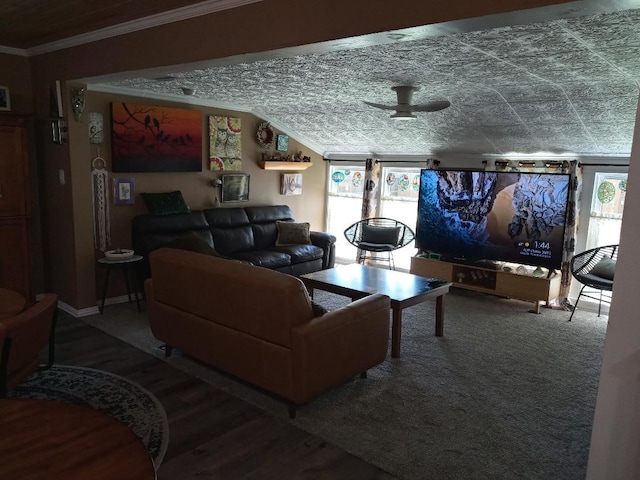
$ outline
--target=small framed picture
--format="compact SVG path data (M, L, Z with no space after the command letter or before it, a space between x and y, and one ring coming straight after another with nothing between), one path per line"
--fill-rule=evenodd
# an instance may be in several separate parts
M276 148L277 151L287 152L289 147L289 137L286 135L277 135Z
M8 87L4 86L0 86L0 111L10 111L11 109L10 99L10 95Z
M231 174L223 174L221 177L222 184L221 185L221 202L240 202L249 200L250 175L242 173L235 173Z
M302 195L302 174L296 173L298 174L282 174L281 183L281 195Z
M115 178L114 181L114 205L128 205L135 204L135 189L134 180L131 178Z

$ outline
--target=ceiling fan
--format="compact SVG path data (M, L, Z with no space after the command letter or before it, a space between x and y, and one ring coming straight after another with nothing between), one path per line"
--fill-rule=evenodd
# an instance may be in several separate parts
M388 110L395 110L395 113L389 118L410 120L418 118L412 112L432 112L441 110L450 106L450 102L446 100L428 102L423 104L411 105L411 99L414 91L420 90L420 87L412 86L395 86L391 89L397 92L397 105L387 105L369 102L365 101L366 104L377 108Z

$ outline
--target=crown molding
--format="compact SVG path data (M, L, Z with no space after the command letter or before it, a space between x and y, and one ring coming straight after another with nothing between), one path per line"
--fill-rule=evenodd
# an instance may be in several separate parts
M154 100L160 100L193 105L210 107L215 108L242 112L253 113L251 108L239 105L222 102L217 102L195 96L167 94L137 90L136 88L119 87L103 84L87 84L87 90L89 91L142 98L148 98Z
M19 56L28 56L27 50L15 48L3 46L0 46L0 54L5 54Z
M23 50L0 46L0 49L13 50L12 54L16 55L33 56L48 53L126 34L180 21L186 20L220 11L231 9L254 3L262 2L264 0L207 0L202 2L123 23L49 43ZM1 50L0 53L8 53Z

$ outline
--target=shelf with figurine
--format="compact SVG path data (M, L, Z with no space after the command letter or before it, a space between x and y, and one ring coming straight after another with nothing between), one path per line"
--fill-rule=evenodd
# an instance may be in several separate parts
M302 151L295 154L284 154L277 152L272 154L264 153L262 155L262 159L257 163L261 168L265 170L296 171L305 170L313 165L309 156L302 156Z

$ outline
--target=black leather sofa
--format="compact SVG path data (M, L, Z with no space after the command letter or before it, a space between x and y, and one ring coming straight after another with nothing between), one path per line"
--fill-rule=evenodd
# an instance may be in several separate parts
M311 244L275 246L278 233L276 221L294 222L293 214L290 208L284 204L274 206L254 206L227 208L216 208L165 215L139 215L132 219L132 246L136 253L143 256L140 266L140 275L142 279L151 277L148 256L151 251L161 247L168 246L177 239L191 232L196 232L220 255L296 276L333 267L335 260L335 236L328 233L311 231L310 236Z

